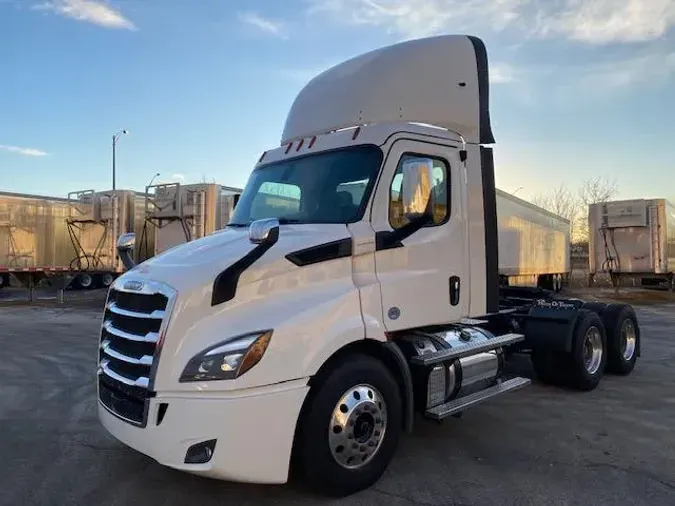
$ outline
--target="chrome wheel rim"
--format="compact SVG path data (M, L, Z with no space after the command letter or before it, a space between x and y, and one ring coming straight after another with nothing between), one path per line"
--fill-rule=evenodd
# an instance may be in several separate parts
M621 351L623 358L627 361L631 360L635 352L637 339L637 335L635 325L631 319L625 319L621 327Z
M79 281L81 286L85 288L87 288L91 286L93 281L90 275L86 274L81 274L80 277Z
M357 469L367 464L377 453L383 441L387 425L387 409L383 398L379 391L370 385L361 384L351 388L340 398L333 411L328 429L329 437L329 444L332 456L339 465L347 469Z
M588 329L584 338L583 346L584 352L584 361L587 372L594 375L598 370L601 364L603 351L602 338L601 334L598 328L593 326Z
M107 287L111 285L113 280L113 278L111 274L104 274L102 277L102 283L104 287Z

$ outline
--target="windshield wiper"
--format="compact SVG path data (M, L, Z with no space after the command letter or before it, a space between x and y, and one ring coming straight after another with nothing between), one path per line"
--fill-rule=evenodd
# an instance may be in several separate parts
M303 223L303 221L298 219L294 219L282 217L279 217L278 220L280 225L289 224L298 224Z
M243 227L248 227L249 225L250 224L240 223L229 223L228 222L227 227L232 227L236 228Z

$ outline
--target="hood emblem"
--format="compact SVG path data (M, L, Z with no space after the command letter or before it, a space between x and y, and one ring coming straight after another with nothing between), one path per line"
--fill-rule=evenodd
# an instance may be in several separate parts
M143 283L144 282L131 280L124 283L124 290L135 291L140 291L142 290L144 285Z

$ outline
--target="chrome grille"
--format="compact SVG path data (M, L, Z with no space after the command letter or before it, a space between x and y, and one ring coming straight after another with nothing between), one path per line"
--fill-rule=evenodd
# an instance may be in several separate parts
M144 426L147 421L147 400L155 394L151 389L153 377L162 341L161 337L165 329L175 296L175 291L164 284L153 282L126 282L120 286L116 283L110 290L106 304L100 339L98 377L98 391L99 399L108 410L127 421L136 425ZM125 289L123 285L132 285L134 290Z

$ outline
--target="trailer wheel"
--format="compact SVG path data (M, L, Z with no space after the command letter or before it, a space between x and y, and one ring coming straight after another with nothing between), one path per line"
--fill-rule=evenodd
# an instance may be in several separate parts
M87 290L91 288L94 284L93 278L90 274L86 273L81 273L76 276L75 283L78 288Z
M369 487L381 477L394 454L402 428L402 403L396 381L385 365L377 359L365 355L357 354L348 356L329 372L310 394L309 403L304 410L296 442L300 471L304 476L306 483L317 492L338 497L344 497Z
M615 374L628 375L634 368L638 352L639 328L635 312L629 305L619 304L610 304L604 310L602 316L607 335L607 371Z
M572 352L569 356L566 367L566 373L569 385L579 390L588 391L595 389L599 384L607 360L605 328L599 315L587 309L579 309L579 315L573 333Z
M114 280L114 276L110 273L102 273L100 279L100 283L103 288L107 288L111 285Z

